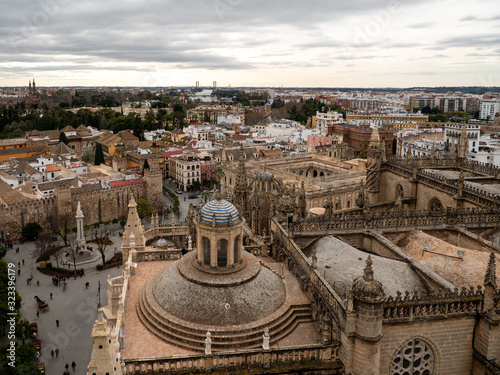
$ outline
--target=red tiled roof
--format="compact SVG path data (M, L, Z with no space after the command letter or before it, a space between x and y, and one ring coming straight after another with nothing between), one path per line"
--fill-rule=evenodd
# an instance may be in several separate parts
M49 172L60 171L61 169L61 167L54 164L51 164L46 166L46 171Z
M141 179L135 179L133 180L124 180L108 182L111 187L118 187L136 184L142 183L145 181Z
M164 157L177 156L182 155L182 153L186 150L175 150L177 151L162 152L162 154ZM193 153L198 153L200 152L196 149L190 149L189 151Z

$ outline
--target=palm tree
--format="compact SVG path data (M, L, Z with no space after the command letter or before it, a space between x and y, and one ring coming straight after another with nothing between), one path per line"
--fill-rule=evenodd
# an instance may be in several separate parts
M221 181L222 179L225 175L225 173L222 167L220 166L218 166L215 170L214 172L214 176L217 181L217 182L220 188Z
M206 204L208 199L210 198L211 194L209 191L205 190L199 195L204 199L204 203Z

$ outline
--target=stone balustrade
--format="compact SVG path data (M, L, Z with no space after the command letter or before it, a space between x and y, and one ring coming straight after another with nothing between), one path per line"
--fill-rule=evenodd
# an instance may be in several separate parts
M338 344L332 344L327 346L318 344L273 348L268 350L258 349L250 349L238 351L214 352L210 355L200 354L149 358L125 359L125 374L143 375L155 373L204 373L210 371L226 371L256 367L274 367L282 369L297 364L307 369L307 363L316 364L320 362L330 363L329 369L340 367L339 348Z
M440 319L449 317L471 315L480 312L484 295L481 287L467 289L464 287L460 292L457 288L456 291L437 294L416 294L412 296L407 292L403 297L400 292L396 297L389 297L384 304L384 323L398 323L402 322L429 319Z
M156 249L152 250L140 251L136 254L137 263L138 262L159 261L174 260L180 259L182 255L182 251L179 249Z
M145 230L144 234L146 241L150 240L156 237L169 236L180 236L182 235L187 236L189 233L189 228L187 224L173 223L175 224L163 224L158 226L150 227Z
M473 208L465 209L450 209L439 211L430 211L426 210L416 211L399 211L377 212L367 214L357 213L336 214L327 219L320 217L317 218L311 217L293 225L294 235L298 235L303 236L320 232L330 232L350 230L356 230L361 231L367 228L395 228L436 227L445 224L450 225L454 225L458 223L471 227L485 227L494 226L500 223L500 212L485 209Z
M272 221L273 230L280 239L283 245L283 250L293 262L295 266L292 270L296 275L298 279L302 281L302 284L306 283L314 292L321 296L326 306L334 318L338 321L342 320L345 313L346 306L340 297L317 269L313 269L308 259L301 250L299 246L292 240L288 238L285 230L274 217Z

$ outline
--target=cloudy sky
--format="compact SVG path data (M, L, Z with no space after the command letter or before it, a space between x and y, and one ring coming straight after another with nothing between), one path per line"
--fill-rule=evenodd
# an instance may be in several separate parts
M196 81L208 86L217 81L218 86L239 86L389 87L465 85L500 86L500 8L497 0L347 0L36 0L1 0L0 33L4 37L0 47L0 86L24 85L34 76L40 86L100 85L105 86L147 86L194 85Z

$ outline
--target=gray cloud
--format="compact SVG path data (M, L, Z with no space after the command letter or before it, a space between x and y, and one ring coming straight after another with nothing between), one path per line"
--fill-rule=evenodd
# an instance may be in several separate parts
M408 28L415 29L424 29L431 28L437 24L434 22L423 22L421 23L416 23L408 26Z
M454 34L440 32L430 37L421 38L424 33L443 27L425 12L435 1L417 0L410 3L394 0L381 1L359 0L332 3L328 0L283 0L84 0L3 0L2 4L5 11L0 14L0 35L4 36L4 43L0 44L0 75L4 77L34 71L63 71L133 70L141 72L158 69L169 69L237 71L267 68L302 68L327 67L336 61L344 66L343 62L356 61L356 67L373 59L386 59L389 63L394 55L411 53L414 60L424 55L422 50L443 50L449 47L484 47L486 54L490 47L498 47L500 39L488 29L483 36L469 36L470 31L458 31ZM500 16L481 18L471 15L461 19L472 24L486 20L499 20ZM398 4L398 9L392 11L393 4ZM437 54L436 58L448 56ZM390 13L390 18L381 17ZM454 14L456 20L461 14Z

